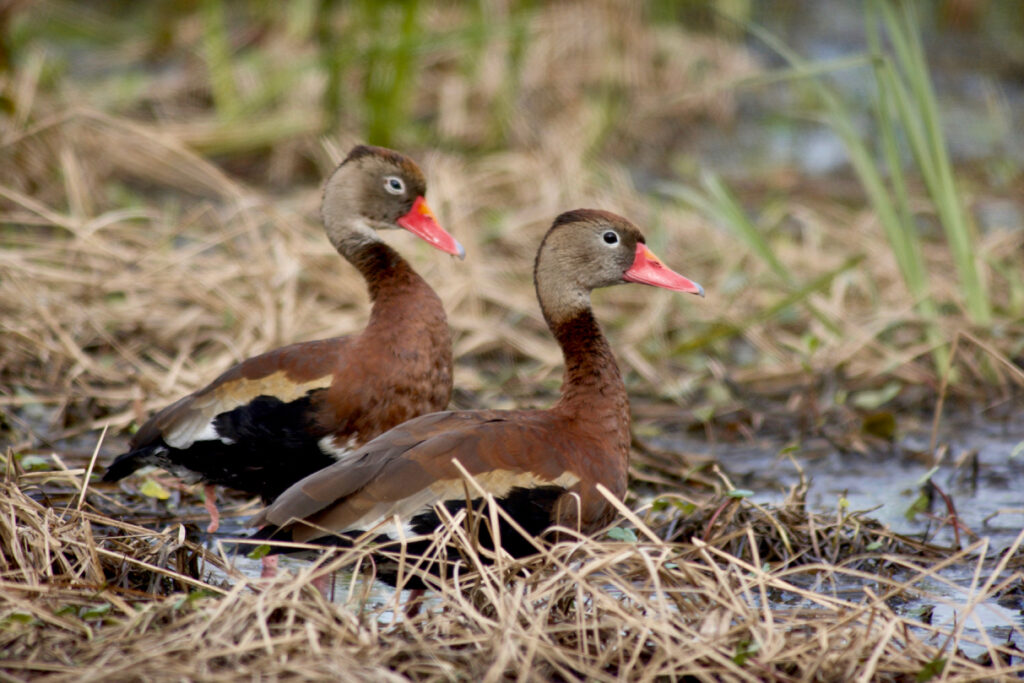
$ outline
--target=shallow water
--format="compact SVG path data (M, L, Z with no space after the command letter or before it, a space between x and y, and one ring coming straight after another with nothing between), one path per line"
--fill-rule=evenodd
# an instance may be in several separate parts
M947 143L953 159L958 162L999 161L1017 169L1024 160L1024 83L1006 56L1009 45L1020 40L1010 32L960 29L944 24L922 3L922 43L927 57ZM766 86L749 85L735 90L741 114L727 127L705 126L690 137L687 153L698 159L713 159L716 172L732 179L765 178L778 168L794 168L810 176L820 176L841 170L849 164L847 152L838 137L816 121L796 114L807 107L798 84L772 82ZM821 64L868 53L862 2L790 2L788 9L767 2L762 8L754 4L754 20L780 38L785 45L812 62ZM865 62L827 72L828 80L854 115L855 124L867 133L871 130L875 89L871 67ZM1012 206L1009 212L994 217L981 210L978 217L981 227L1024 228L1024 217ZM768 69L784 69L781 58L751 36L746 44Z
M954 544L953 526L940 522L948 513L940 495L934 495L929 513L907 516L933 467L924 453L929 447L930 435L926 425L911 429L887 452L864 454L817 449L812 452L795 451L780 456L784 443L768 439L741 444L718 444L712 448L706 441L680 435L651 440L660 447L670 451L713 455L737 487L753 490L755 502L780 503L789 487L798 482L801 468L810 482L806 501L812 510L823 512L837 511L840 499L846 497L851 511L870 510L869 516L889 525L894 531L944 545ZM939 433L938 444L949 448L931 477L950 498L961 521L961 541L964 546L979 537L989 538L993 552L1007 548L1024 528L1024 451L1014 454L1024 441L1024 416L1017 420L997 423L959 418L946 423Z
M869 510L867 516L885 523L895 532L950 547L956 539L951 525L943 523L948 511L940 495L934 496L929 514L907 515L929 476L951 499L961 523L961 542L964 547L979 540L987 541L987 550L981 558L982 569L976 578L977 561L945 568L936 579L924 579L892 606L899 615L918 615L930 610L932 624L950 626L961 622L966 640L959 645L970 656L982 655L985 636L997 644L1010 640L1024 650L1024 597L985 600L967 610L979 588L989 579L1001 554L1018 542L1024 526L1024 419L994 423L964 417L946 420L939 432L938 445L947 447L946 455L934 471L928 459L921 456L930 446L930 432L926 425L908 431L888 452L867 454L842 453L836 448L804 454L799 449L781 456L785 444L769 439L711 447L705 440L679 436L652 439L659 447L672 451L712 455L737 487L753 491L752 501L779 504L803 471L808 481L807 503L811 510L825 513L838 512L841 498L849 502L849 511ZM851 577L842 577L836 585L813 587L818 591L856 602L864 598L864 583ZM901 581L913 577L908 570L894 575ZM793 603L779 603L777 608L794 607Z
M376 613L379 621L384 624L391 623L395 618L395 609L401 607L409 597L410 591L402 591L396 596L394 588L383 582L374 580L370 586L366 586L364 576L354 576L352 571L342 570L335 573L328 589L328 594L333 602L350 607L355 610L368 610ZM234 570L251 579L260 577L262 568L261 561L239 554L232 557ZM309 561L283 555L278 557L278 572L298 575L311 567ZM215 567L208 567L205 579L216 584L234 584L236 577ZM433 603L427 595L426 609ZM215 539L211 540L210 547L215 543ZM237 535L244 535L240 529Z

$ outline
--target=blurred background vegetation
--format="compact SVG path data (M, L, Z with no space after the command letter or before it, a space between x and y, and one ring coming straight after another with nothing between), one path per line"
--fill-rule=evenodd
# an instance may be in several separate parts
M930 409L940 392L987 407L1020 405L1024 360L1024 4L978 0L828 2L727 0L394 2L362 0L88 2L81 0L6 1L0 5L0 396L12 443L77 434L109 422L118 428L211 379L231 362L284 343L358 330L367 308L362 282L331 253L317 221L318 185L354 142L397 147L427 169L431 205L469 252L466 263L452 263L410 239L393 238L445 299L456 337L458 404L497 406L548 401L560 378L560 356L539 318L529 272L540 236L557 212L585 205L617 211L635 220L667 263L706 286L704 302L634 287L595 296L634 394L675 401L686 418L703 423L764 398L816 419L830 411L871 410L887 404Z

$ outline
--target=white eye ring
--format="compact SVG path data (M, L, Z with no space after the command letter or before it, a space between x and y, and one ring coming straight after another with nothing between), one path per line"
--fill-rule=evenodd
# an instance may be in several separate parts
M396 195L404 194L405 190L405 185L402 179L396 176L387 176L384 180L384 184L385 190L391 194Z
M619 242L619 237L617 233L611 230L607 230L609 231L604 232L602 236L603 239L606 244L611 247L617 245Z

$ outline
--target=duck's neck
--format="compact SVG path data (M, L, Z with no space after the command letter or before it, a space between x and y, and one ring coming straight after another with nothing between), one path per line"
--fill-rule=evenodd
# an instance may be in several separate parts
M548 317L549 326L561 346L565 362L565 368L561 399L554 408L590 425L592 429L611 432L624 448L629 449L629 404L623 381L615 358L591 310L587 307L562 318L553 319Z
M372 332L384 329L397 329L402 323L427 324L433 323L441 325L448 331L441 301L427 283L417 274L406 260L387 244L376 239L364 239L339 242L338 252L355 267L365 279L372 305L367 331Z

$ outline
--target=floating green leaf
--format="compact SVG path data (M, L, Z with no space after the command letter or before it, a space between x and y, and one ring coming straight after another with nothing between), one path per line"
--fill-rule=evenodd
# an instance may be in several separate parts
M739 666L744 666L748 659L760 649L759 643L746 640L738 642L736 649L736 652L733 657L733 662Z
M850 399L850 403L861 409L874 410L887 403L898 395L901 389L900 383L894 381L888 383L884 386L875 390L865 390L859 391L853 394Z
M895 416L890 411L877 411L863 417L861 429L863 433L878 437L890 441L895 440L897 432L897 425Z
M704 406L699 406L692 409L692 412L695 418L701 422L706 423L711 421L715 413L715 408L711 405L706 405Z
M112 607L110 603L106 603L99 605L91 606L83 609L80 613L80 617L85 620L102 618L104 616L110 611Z
M930 504L930 498L926 493L922 492L912 504L908 508L905 514L906 519L912 521L916 518L917 514L926 512L929 508Z
M1008 459L1012 460L1024 454L1024 439L1012 449Z
M187 595L184 595L175 602L173 606L173 610L178 610L186 606L190 607L194 606L196 602L214 595L211 591L201 589L189 592ZM258 546L261 547L267 547L269 550L269 546Z
M916 679L919 683L923 683L932 679L941 674L945 667L947 659L940 657L932 660L921 669L917 674Z
M15 613L8 614L0 623L0 629L5 629L13 626L29 624L34 621L34 616L27 613L13 612Z
M22 468L26 471L43 471L50 470L52 467L50 460L38 455L22 455L19 461Z
M169 498L170 494L163 486L153 479L147 479L140 488L139 490L142 495L160 500L165 500Z
M620 527L616 527L608 531L608 537L614 540L632 543L637 543L638 539L635 533L632 529Z
M933 476L938 472L938 466L933 466L919 478L917 482L916 482L918 486L923 486L930 481Z
M685 515L690 515L694 513L697 508L696 504L687 501L675 500L672 504L678 509Z
M247 556L250 559L256 560L261 559L269 554L271 549L271 546L267 544L262 544L255 547Z

